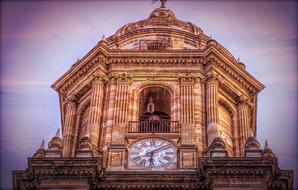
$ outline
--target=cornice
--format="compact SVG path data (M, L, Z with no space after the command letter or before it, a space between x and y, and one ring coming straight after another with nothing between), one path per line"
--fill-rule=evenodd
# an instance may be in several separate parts
M156 51L134 51L136 52L130 51L129 53L121 52L117 51L119 52L114 52L110 54L110 58L108 64L202 64L203 62L202 55L190 56L186 54L188 53L179 54L178 51L176 53L172 51L171 52L167 51L162 51L157 53Z
M158 66L165 65L163 66L174 65L185 65L190 64L207 65L210 61L214 63L226 73L241 84L246 87L251 94L256 94L264 88L264 85L251 76L248 72L233 62L233 58L226 57L212 45L203 50L172 50L158 51L130 50L112 50L107 48L105 43L99 43L97 51L99 55L89 62L83 61L79 61L75 67L66 73L51 86L60 93L64 92L69 88L99 63L99 67L107 72L109 68L108 65L121 64L130 64L134 65L143 64L155 64ZM103 54L102 51L106 51Z
M86 93L96 84L101 85L103 86L107 81L107 77L103 76L105 75L96 71L87 76L86 80L81 83L77 84L73 89L73 90L68 92L66 96L75 96L78 100ZM63 90L62 92L64 92Z
M261 91L264 87L265 86L245 71L235 66L232 63L228 65L229 64L224 63L215 53L211 53L207 55L205 59L206 62L204 63L207 65L210 63L218 66L227 74L237 81L242 85L252 94L256 94ZM236 73L235 71L236 69Z
M71 74L71 72L68 76L66 75L62 77L62 80L56 82L52 87L53 88L60 93L64 94L69 88L70 88L78 81L83 77L88 75L88 73L96 67L97 63L101 63L105 64L106 60L106 58L101 55L100 55L96 57L96 58L89 62L77 72ZM102 70L104 69L99 66L99 69Z

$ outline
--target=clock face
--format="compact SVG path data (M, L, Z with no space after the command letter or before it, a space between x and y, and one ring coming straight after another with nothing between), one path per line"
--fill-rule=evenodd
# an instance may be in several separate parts
M157 138L146 138L148 139L143 139L139 141L138 141L131 146L128 157L128 164L130 168L151 169L162 169L167 168L170 166L175 167L176 161L176 153L177 151L175 145L173 144L169 141L163 139Z

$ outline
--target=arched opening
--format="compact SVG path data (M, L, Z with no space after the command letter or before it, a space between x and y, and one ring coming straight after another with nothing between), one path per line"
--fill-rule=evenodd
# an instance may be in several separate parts
M170 131L170 125L171 99L171 95L169 91L164 88L160 87L149 87L142 90L139 95L140 96L139 113L139 131L143 133L169 133Z
M173 97L173 92L165 86L157 85L152 85L141 88L136 94L137 96L136 106L137 104L138 109L136 110L135 121L130 121L129 123L127 132L130 133L180 133L180 128L179 121L172 121L173 113L173 104L174 106Z
M229 155L233 155L233 145L234 147L233 138L233 119L231 114L227 108L220 104L219 105L219 134L220 136L224 141L226 145L227 150L229 154Z
M171 107L171 95L169 91L162 87L153 86L143 89L139 94L139 116L140 120L145 117L146 119L146 112L147 114L149 113L147 109L148 106L150 102L151 99L152 101L150 105L153 110L154 108L154 112L159 112L156 114L159 114L161 118L162 117L168 117L168 119L170 119ZM154 107L151 106L154 105Z

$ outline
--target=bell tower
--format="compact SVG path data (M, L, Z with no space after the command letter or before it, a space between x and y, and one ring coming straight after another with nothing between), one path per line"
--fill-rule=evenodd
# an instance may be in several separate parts
M192 23L179 20L172 10L166 7L166 0L161 0L161 6L152 11L147 19L126 24L118 29L111 37L101 39L90 52L71 67L69 71L59 78L51 87L59 94L62 126L62 138L59 130L46 149L44 141L33 157L29 159L29 170L14 172L14 184L17 189L117 189L219 189L280 189L284 190L292 188L292 171L279 170L276 156L268 146L262 149L256 137L257 95L264 89L264 85L247 72L244 64L235 59L228 50L215 40L207 36L201 28Z

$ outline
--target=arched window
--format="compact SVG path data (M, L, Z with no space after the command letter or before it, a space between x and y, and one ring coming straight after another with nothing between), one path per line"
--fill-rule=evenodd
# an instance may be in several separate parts
M219 134L220 136L224 141L226 145L227 150L229 154L229 155L233 155L233 132L232 116L231 114L223 105L219 104Z

